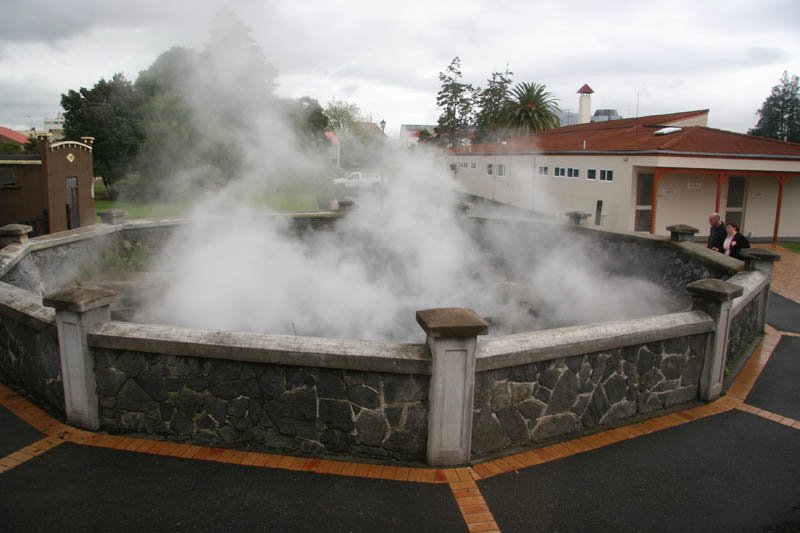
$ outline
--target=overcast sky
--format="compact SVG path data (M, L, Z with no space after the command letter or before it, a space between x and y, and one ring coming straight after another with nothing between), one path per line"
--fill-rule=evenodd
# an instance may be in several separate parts
M577 112L578 89L586 82L594 89L592 108L614 108L627 117L710 108L709 126L743 133L757 123L755 113L783 73L800 74L800 0L674 0L670 2L554 0L464 0L384 2L380 0L228 0L223 4L237 13L279 72L277 94L287 97L311 96L325 106L332 98L354 102L376 122L387 121L386 134L397 135L401 123L435 123L439 114L435 104L439 75L456 55L461 58L464 81L483 86L493 70L511 69L514 81L544 83L562 108ZM146 0L123 2L98 0L24 0L5 10L0 21L0 126L18 128L41 127L44 119L60 113L60 95L122 72L132 81L172 45L201 50L208 39L212 18L221 1L199 0L184 3Z

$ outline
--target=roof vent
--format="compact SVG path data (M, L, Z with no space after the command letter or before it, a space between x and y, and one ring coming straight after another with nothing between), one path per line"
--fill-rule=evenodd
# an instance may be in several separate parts
M677 132L681 131L683 129L680 127L666 127L655 131L654 135L668 135Z

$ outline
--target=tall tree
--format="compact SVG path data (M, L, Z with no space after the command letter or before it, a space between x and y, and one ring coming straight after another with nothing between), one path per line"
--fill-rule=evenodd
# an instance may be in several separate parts
M175 47L161 54L149 68L139 74L134 86L143 102L144 139L134 166L135 170L120 185L123 195L147 200L163 194L162 186L168 179L185 168L196 165L197 155L195 148L199 134L194 127L192 112L187 103L186 96L187 86L196 76L199 58L197 53L189 49Z
M329 118L329 127L339 135L354 130L357 123L371 121L371 118L366 115L362 112L357 104L341 100L334 99L327 103L324 113Z
M436 131L438 139L450 147L454 147L464 144L468 138L473 112L472 107L474 89L472 85L463 82L460 67L460 58L456 56L444 72L439 72L439 79L442 85L437 95L437 105L441 110Z
M320 144L325 142L324 132L329 128L329 119L320 105L317 100L307 96L304 96L288 104L289 110L289 117L300 137L308 145Z
M748 134L758 136L800 143L800 80L797 75L789 76L785 70L779 84L773 87L771 93L764 102L760 110L755 113L760 117L755 127L747 132Z
M113 185L129 171L142 143L144 135L142 125L142 108L141 101L132 84L120 73L116 73L111 80L100 79L91 89L82 88L78 91L71 90L66 94L62 94L61 104L65 112L64 134L68 138L78 138L82 136L92 136L96 138L93 149L94 169L102 177L107 189L113 194L114 189Z
M507 135L526 135L551 129L559 126L560 122L556 113L557 109L556 100L551 93L546 91L546 85L540 84L523 82L515 86L510 93L510 98L504 110L506 131Z
M507 66L504 72L495 71L487 81L487 87L476 89L475 105L479 108L475 116L475 142L482 142L494 140L499 137L505 128L504 111L508 103L512 73Z

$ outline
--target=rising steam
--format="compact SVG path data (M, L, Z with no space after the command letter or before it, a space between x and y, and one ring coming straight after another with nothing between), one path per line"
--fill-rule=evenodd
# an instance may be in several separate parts
M454 208L458 200L457 185L438 158L424 153L386 153L381 166L392 183L378 192L359 196L356 208L332 229L306 232L301 238L292 230L285 217L268 212L256 199L287 185L319 183L319 176L331 176L323 158L311 156L273 105L254 106L252 91L237 84L226 83L225 106L241 102L248 112L237 128L222 133L244 148L240 176L201 198L192 215L193 222L179 229L157 262L157 268L167 276L163 291L139 312L138 320L206 328L346 338L418 341L423 335L414 318L415 310L437 307L469 307L492 319L494 333L500 333L661 313L666 307L656 285L617 279L598 271L597 266L573 260L581 255L562 241L556 253L544 254L535 261L499 268L494 253L477 244L469 224ZM216 78L235 79L247 63L231 56L208 58L215 63L201 73L214 72L214 77L186 80L199 130L220 134L213 111L221 105L218 91L205 90ZM191 182L192 168L180 173L182 187ZM204 94L215 94L214 101L205 101ZM611 292L615 295L611 306L607 297Z

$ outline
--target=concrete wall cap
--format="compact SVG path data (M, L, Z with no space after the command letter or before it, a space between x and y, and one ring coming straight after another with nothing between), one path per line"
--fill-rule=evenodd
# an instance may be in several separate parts
M737 285L716 279L709 278L695 281L686 285L686 290L694 296L716 301L729 301L735 299L743 294L743 288Z
M474 310L465 308L433 308L435 309L420 310L416 312L416 320L426 333L438 337L469 337L488 333L488 323L479 316Z

